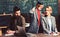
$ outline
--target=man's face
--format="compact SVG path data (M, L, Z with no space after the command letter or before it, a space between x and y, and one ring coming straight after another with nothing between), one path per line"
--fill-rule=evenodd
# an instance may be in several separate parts
M45 5L40 5L38 8L38 10L42 10L42 9L44 6Z
M48 8L46 8L46 15L48 15L52 13L52 9Z
M21 15L20 10L15 12L15 16L20 16Z

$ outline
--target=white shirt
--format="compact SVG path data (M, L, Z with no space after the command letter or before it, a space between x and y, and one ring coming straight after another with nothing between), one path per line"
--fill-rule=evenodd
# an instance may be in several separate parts
M52 25L51 18L46 19L48 20L49 30L50 28L50 34L52 31L52 26L51 28Z

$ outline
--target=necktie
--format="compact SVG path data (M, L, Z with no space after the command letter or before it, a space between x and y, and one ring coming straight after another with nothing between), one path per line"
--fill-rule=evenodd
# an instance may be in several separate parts
M40 10L37 10L38 20L38 26L40 26Z

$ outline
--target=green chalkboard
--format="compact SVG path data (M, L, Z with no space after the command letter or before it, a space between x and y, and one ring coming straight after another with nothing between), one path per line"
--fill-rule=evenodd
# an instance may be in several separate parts
M33 8L36 4L38 1L43 3L45 8L48 4L49 5L52 6L53 10L53 15L57 15L58 13L57 8L58 10L58 5L57 7L58 3L57 5L58 1L59 0L0 0L0 13L6 12L7 13L12 13L14 5L15 6L17 6L21 8L21 12L24 13L29 13L29 10ZM43 9L43 13L44 11L46 9Z
M20 7L21 8L21 12L24 13L28 13L30 9L32 9L33 6L35 6L38 0L0 0L0 13L6 12L7 13L11 13L13 11L13 7L16 6Z
M37 0L40 2L44 4L44 9L47 5L48 7L48 5L52 7L53 11L52 15L58 15L58 0ZM44 11L45 9L42 10Z

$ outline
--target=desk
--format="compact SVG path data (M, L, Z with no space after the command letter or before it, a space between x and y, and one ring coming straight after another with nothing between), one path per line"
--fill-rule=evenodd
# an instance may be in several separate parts
M38 33L40 34L30 34L32 35L27 37L60 37L60 35L55 36L49 35L45 35L42 33ZM17 37L13 35L14 36L1 36L4 37ZM20 35L19 37L21 37Z
M55 35L57 36L53 35L46 35L42 33L41 34L37 34L37 37L60 37L60 35Z
M27 36L30 37L60 37L60 35L55 35L57 36L51 35L46 35L42 33L38 33L40 34L32 34Z
M3 28L7 28L7 26L0 26L0 36L2 36L2 30Z

